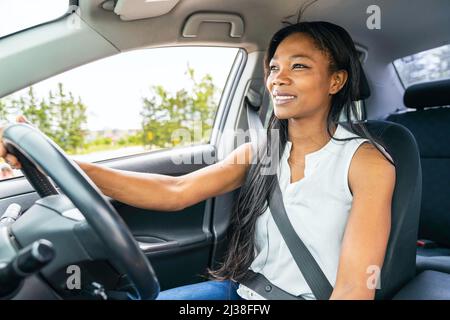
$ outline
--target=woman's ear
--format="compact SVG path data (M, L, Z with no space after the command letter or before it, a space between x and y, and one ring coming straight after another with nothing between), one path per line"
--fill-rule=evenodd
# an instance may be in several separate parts
M329 94L333 95L339 92L345 84L348 78L348 74L346 70L338 70L340 71L336 71L332 74L331 79Z

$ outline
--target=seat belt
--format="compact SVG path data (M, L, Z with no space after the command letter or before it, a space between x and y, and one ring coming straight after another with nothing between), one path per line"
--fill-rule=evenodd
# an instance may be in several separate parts
M282 193L277 178L274 189L268 200L270 210L273 218L289 250L312 292L317 300L328 300L332 293L333 288L314 258L293 227L286 212L283 201ZM258 134L264 129L256 109L246 97L247 118L252 142L262 141L258 139L265 139L265 137L255 137L254 133ZM255 291L265 297L264 292L259 290ZM263 282L268 280L260 277L258 281ZM255 286L253 282L248 284Z

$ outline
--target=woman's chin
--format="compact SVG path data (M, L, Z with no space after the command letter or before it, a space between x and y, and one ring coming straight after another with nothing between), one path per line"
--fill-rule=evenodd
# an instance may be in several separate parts
M279 120L283 120L291 118L292 116L293 115L286 111L289 111L287 110L280 110L283 108L279 108L275 107L274 110L274 114Z

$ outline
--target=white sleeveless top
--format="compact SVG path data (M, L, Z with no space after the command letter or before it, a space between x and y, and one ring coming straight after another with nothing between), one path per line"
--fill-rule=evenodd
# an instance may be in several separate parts
M353 140L340 142L332 139L321 149L305 156L304 178L294 183L290 183L291 172L288 164L292 143L288 140L278 168L278 176L285 207L291 223L296 231L319 265L330 283L334 287L336 279L342 241L353 198L348 185L348 172L353 155L362 143L369 140L357 136L346 130L343 126L338 124L333 137L338 138L359 137ZM306 299L314 299L312 292L305 280L293 258L278 229L268 208L257 220L255 236L255 258L249 269L263 274L271 283L296 296L301 295ZM265 299L240 283L237 293L245 299Z

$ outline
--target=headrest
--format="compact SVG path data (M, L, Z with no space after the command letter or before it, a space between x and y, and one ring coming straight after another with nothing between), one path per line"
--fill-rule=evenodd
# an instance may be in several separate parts
M369 85L364 71L361 64L360 73L359 93L359 96L353 98L354 101L363 100L369 98L371 93Z
M426 107L443 106L450 105L450 79L446 79L448 80L443 80L424 83L416 84L411 86L406 89L404 96L404 103L406 107L410 108L421 109Z

